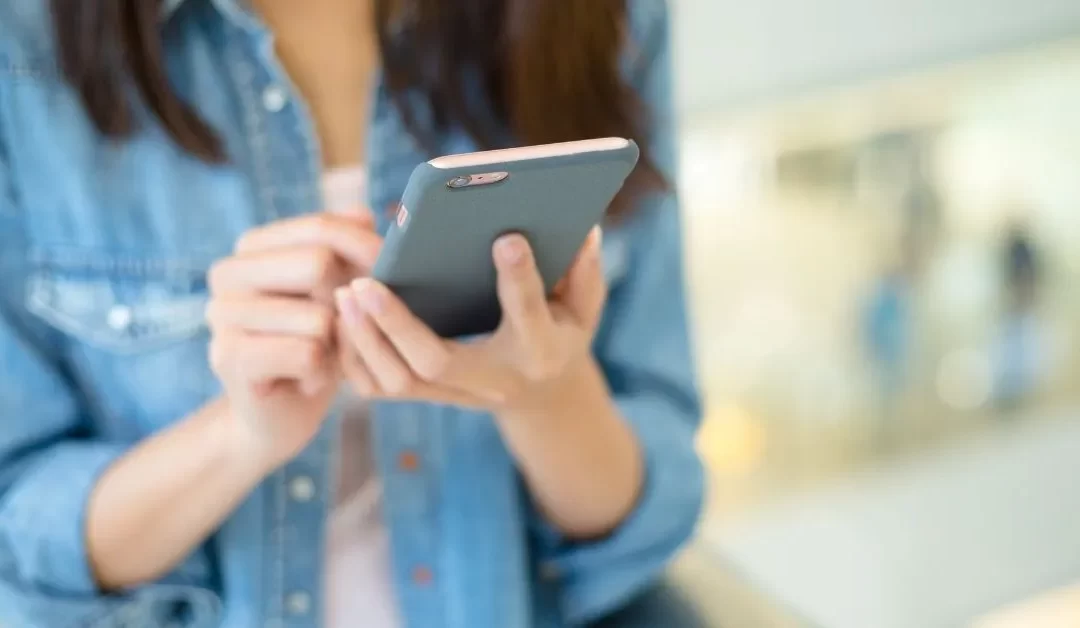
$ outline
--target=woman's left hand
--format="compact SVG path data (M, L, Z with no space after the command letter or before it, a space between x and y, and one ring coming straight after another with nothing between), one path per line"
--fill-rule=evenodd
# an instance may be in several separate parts
M606 301L606 287L601 268L600 229L593 229L563 282L549 300L526 238L515 233L500 238L492 248L498 275L498 295L504 315L495 333L478 341L466 343L443 339L412 314L392 292L373 279L363 278L335 293L341 316L341 359L344 376L363 397L422 401L475 408L496 412L525 403L542 402L547 395L558 394L560 378L582 362L591 360L591 344Z

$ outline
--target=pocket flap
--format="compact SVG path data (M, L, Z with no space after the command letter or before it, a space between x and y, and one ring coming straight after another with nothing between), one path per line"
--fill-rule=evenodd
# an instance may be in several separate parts
M205 327L205 313L208 297L205 291L182 290L163 281L102 276L67 276L50 271L33 273L30 279L27 300L27 309L66 334L89 344L116 352L129 353L151 350L197 334Z

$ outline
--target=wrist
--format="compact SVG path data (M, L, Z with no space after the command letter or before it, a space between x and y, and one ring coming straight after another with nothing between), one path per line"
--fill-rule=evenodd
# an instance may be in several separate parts
M253 433L250 427L242 417L236 415L236 410L226 397L222 397L210 405L209 412L211 420L210 431L208 440L222 456L225 465L234 472L257 481L269 474L282 464L273 454L272 450L266 446L264 439Z
M591 405L594 400L606 400L610 398L602 372L591 355L586 355L568 364L557 377L531 385L499 408L495 414L499 416L524 418L549 416L562 413L562 408L584 404Z

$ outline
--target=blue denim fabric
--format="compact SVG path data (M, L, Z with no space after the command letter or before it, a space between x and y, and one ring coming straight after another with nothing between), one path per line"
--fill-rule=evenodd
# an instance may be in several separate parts
M311 119L274 56L270 34L239 2L202 0L168 1L161 22L172 83L222 135L230 160L226 166L207 165L181 152L148 115L135 138L121 143L101 139L57 71L46 0L6 0L0 4L0 625L21 627L301 627L321 625L324 527L333 480L334 419L302 454L263 482L209 540L162 581L119 595L103 595L95 586L87 563L83 519L89 494L100 473L141 439L181 419L221 392L207 364L206 271L246 229L320 209L320 150ZM647 483L636 510L611 537L589 543L569 543L538 518L509 453L487 415L411 402L376 405L374 449L385 484L385 514L391 530L394 580L409 627L500 628L577 625L609 611L647 586L691 532L702 502L703 471L692 445L700 410L691 364L683 288L679 214L674 194L644 199L634 218L607 233L604 255L612 294L594 350L621 409L640 437L647 460ZM624 70L655 113L653 155L673 182L676 176L667 8L661 0L631 0L631 36ZM369 138L370 203L378 212L398 200L413 166L429 157L412 141L382 88L376 90ZM439 139L442 153L475 149L463 131L451 129ZM419 469L397 467L402 452L417 454ZM434 576L413 581L421 566Z

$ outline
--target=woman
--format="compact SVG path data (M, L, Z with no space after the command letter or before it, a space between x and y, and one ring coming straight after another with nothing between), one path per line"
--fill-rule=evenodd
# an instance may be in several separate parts
M701 505L702 471L691 442L699 414L687 341L677 209L666 185L675 179L666 7L656 0L549 3L539 0L307 0L53 0L13 0L0 6L0 479L0 624L18 626L264 626L491 627L576 625L608 613L646 586L690 533ZM591 237L554 300L544 300L526 241L512 234L493 246L505 319L492 336L465 344L435 338L381 286L364 277L378 252L381 233L414 165L436 154L611 135L634 136L646 151L602 238Z

